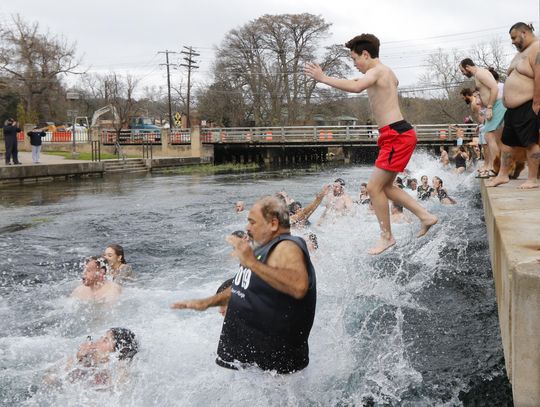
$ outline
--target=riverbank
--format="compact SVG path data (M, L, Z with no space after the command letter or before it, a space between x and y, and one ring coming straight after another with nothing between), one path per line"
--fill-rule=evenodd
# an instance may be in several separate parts
M537 351L540 347L540 262L536 260L540 255L540 189L521 190L517 188L524 180L523 174L519 180L513 180L496 188L487 188L482 181L481 188L493 275L496 291L500 327L503 344L507 374L512 386L515 406L536 406L540 397L540 355Z
M130 158L123 160L113 159L97 161L68 159L64 156L42 153L38 164L32 163L31 152L19 152L19 160L22 165L12 165L0 164L0 186L37 182L50 181L57 179L62 180L75 177L88 177L97 176L102 177L106 174L121 173L143 173L153 171L163 171L180 167L189 166L193 168L198 166L210 164L209 159L197 157L166 157L147 159Z

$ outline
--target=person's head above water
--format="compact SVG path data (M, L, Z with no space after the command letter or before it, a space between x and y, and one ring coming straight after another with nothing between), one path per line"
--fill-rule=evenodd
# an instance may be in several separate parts
M247 232L250 238L258 245L264 245L272 239L283 233L290 231L289 211L285 203L276 197L272 196L265 196L256 201L250 210L248 216Z
M91 287L97 284L101 283L105 280L105 276L107 272L107 261L101 257L97 257L93 256L86 259L82 279L85 286Z
M111 244L105 249L104 256L110 266L114 268L117 265L126 264L126 261L123 247L118 244Z
M334 196L339 196L343 194L345 185L345 181L341 178L336 178L338 179L334 180L332 187Z
M230 279L224 281L218 288L215 294L219 294L227 289L232 286L234 278L230 278ZM219 308L219 313L223 316L225 316L227 309L227 305L220 305Z
M112 328L108 331L111 332L114 340L114 351L118 351L118 360L131 360L138 351L138 343L136 339L135 335L131 330L124 328Z
M89 341L81 345L77 353L77 361L85 367L89 367L108 362L111 354L118 352L118 359L130 361L138 351L138 343L133 332L125 328L111 328L99 339L93 342L89 336Z
M245 207L245 202L240 200L235 203L235 211L238 213L244 211Z

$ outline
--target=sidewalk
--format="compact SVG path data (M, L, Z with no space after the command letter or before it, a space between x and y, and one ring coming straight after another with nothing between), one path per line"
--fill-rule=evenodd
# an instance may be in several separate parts
M40 157L40 164L33 164L32 159L32 152L19 151L18 154L19 162L21 162L23 166L35 166L53 164L79 163L86 162L91 162L87 160L78 160L68 159L61 156L55 155L51 155L41 152ZM6 167L4 153L0 160L0 167Z

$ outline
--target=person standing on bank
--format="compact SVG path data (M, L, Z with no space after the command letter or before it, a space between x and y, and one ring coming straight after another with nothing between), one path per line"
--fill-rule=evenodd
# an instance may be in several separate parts
M35 128L27 133L27 136L30 137L30 143L32 147L32 160L34 164L38 164L39 162L42 143L42 138L47 135L43 128L39 128L36 126Z
M489 152L486 165L488 170L488 174L494 174L493 165L494 160L499 154L499 143L503 129L503 122L506 109L503 104L502 99L502 94L500 95L498 84L492 73L488 69L476 66L474 62L469 58L465 58L460 63L459 68L462 74L468 78L474 78L475 84L479 93L480 101L485 108L485 119L484 128L485 138L488 144Z
M234 279L231 287L220 293L206 299L182 301L172 304L171 308L204 310L212 306L228 305L218 346L216 363L223 367L234 369L254 365L262 369L279 373L290 373L304 369L309 364L309 353L308 340L315 314L316 302L316 276L304 238L290 235L289 212L287 206L276 197L263 197L255 202L248 214L247 233L257 247L254 251L247 240L231 235L226 239L233 247L233 254L240 260L240 268Z
M22 130L17 126L17 122L13 118L9 118L5 123L3 130L5 145L5 161L6 165L11 165L11 159L13 160L13 164L20 165L21 163L18 159L18 149L17 134Z
M513 45L517 48L518 52L511 62L509 67L503 93L503 101L507 109L504 119L501 150L501 166L498 175L485 184L489 187L495 187L509 182L509 171L513 153L514 147L524 147L527 153L528 173L528 179L517 188L524 189L539 188L537 178L540 161L540 152L539 139L540 121L538 116L540 112L540 43L534 34L532 25L519 22L512 26L509 32Z
M431 227L437 223L437 217L431 214L406 192L393 185L394 180L399 172L403 171L412 155L416 145L416 135L412 126L404 120L399 106L397 89L398 80L393 71L379 60L379 51L380 43L377 37L371 34L361 34L348 42L344 45L350 49L352 58L356 67L365 76L354 80L335 78L325 75L319 65L309 62L305 65L304 72L314 80L345 91L357 93L367 90L371 108L379 129L378 145L380 148L378 157L375 163L375 168L368 181L368 190L381 230L381 235L378 243L367 252L374 255L379 254L395 244L395 240L391 230L389 204L389 200L393 201L411 211L420 219L421 227L417 237L425 235Z

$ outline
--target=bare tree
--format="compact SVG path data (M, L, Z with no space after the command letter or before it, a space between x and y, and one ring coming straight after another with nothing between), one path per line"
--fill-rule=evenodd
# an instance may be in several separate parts
M306 121L305 104L315 90L314 84L303 75L302 70L305 61L315 59L320 41L327 36L330 25L321 17L305 13L305 14L266 15L250 22L243 26L228 33L217 51L217 61L214 67L215 82L222 92L230 92L235 97L240 93L245 101L245 113L251 116L244 118L257 126L302 123ZM323 50L331 54L322 56L325 63L339 65L343 62L335 59L333 54L335 50L331 47Z
M69 43L64 39L47 32L41 34L38 22L30 24L24 21L19 15L12 16L12 24L0 26L0 75L4 75L11 79L13 88L20 96L23 101L26 112L37 112L41 118L59 115L55 108L55 102L61 99L64 91L61 81L61 76L67 74L75 74L79 63L75 56L75 45Z

